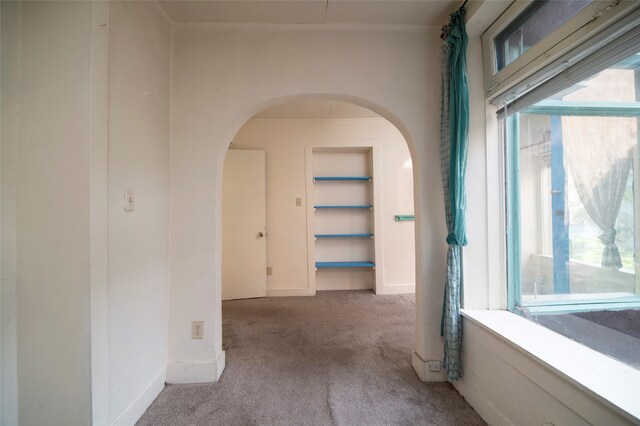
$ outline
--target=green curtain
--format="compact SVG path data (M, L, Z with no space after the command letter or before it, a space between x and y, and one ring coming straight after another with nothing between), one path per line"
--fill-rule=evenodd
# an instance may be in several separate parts
M448 233L447 238L448 247L445 286L441 327L441 334L444 338L444 365L449 381L456 381L462 376L460 353L462 333L460 311L462 289L461 258L462 254L461 247L467 245L465 214L466 216L466 192L465 187L468 144L469 110L469 94L466 64L466 56L468 41L464 21L465 10L463 6L456 12L452 14L448 25L443 28L442 65L441 121L440 123L441 167Z

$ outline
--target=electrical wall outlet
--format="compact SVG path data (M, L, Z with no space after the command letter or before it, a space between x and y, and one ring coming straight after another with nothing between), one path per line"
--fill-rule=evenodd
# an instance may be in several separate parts
M272 276L273 274L273 267L271 266L267 266L266 271L267 276Z
M192 324L192 339L203 339L204 331L204 321L193 321Z
M428 362L428 367L429 371L434 372L441 372L442 362L438 360L431 360L429 361Z
M296 197L295 202L296 200L296 205L297 207L301 207L302 205L302 201L301 197Z

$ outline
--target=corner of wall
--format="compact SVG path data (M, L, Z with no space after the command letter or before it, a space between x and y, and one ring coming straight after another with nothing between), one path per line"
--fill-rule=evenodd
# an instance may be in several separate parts
M215 382L219 380L225 368L225 353L223 350L216 360L210 361L176 362L167 364L167 374L166 381L173 384L182 383L196 383Z
M453 383L453 385L456 389L481 417L486 422L491 425L515 425L498 408L478 389L468 380L464 376L463 378Z
M416 285L414 281L413 283L397 284L384 284L380 286L376 287L376 295L392 295L407 294L411 294L415 293Z
M165 386L165 379L167 375L167 367L162 368L151 382L138 398L128 407L123 411L113 423L113 425L134 425L139 419L159 394Z
M448 381L444 371L437 372L433 372L429 370L428 365L428 360L424 360L418 353L414 351L412 355L412 366L421 381L430 382L441 382Z

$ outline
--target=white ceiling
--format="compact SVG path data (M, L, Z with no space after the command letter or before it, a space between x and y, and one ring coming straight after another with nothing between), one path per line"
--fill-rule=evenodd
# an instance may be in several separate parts
M336 119L359 118L380 118L380 116L372 111L350 103L345 102L327 101L296 101L269 108L253 116L252 118L265 119Z
M184 0L160 1L159 3L170 19L175 23L199 22L222 23L292 24L342 24L440 27L447 20L447 16L461 4L461 0L284 0L208 0L202 1Z

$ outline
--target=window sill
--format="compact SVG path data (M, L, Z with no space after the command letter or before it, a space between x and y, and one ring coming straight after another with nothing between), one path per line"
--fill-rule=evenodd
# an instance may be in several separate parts
M517 350L528 356L602 402L615 411L623 415L633 422L637 422L640 417L640 371L580 344L510 312L498 310L462 310L462 316L495 335Z

